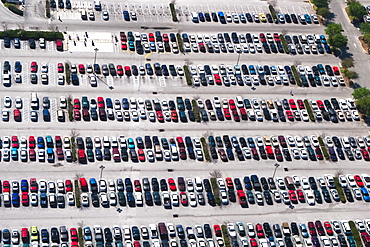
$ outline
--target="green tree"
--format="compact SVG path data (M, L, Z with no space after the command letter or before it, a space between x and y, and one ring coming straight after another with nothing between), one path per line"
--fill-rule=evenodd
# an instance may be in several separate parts
M319 15L325 18L329 17L330 13L331 14L330 10L326 7L320 7L322 8L318 8L317 13Z
M326 30L325 28L325 33L330 36L331 35L340 34L342 31L342 25L337 23L330 23L329 25L328 23Z
M343 68L344 68L346 69L354 66L354 60L351 58L346 58L344 59L343 59L341 63Z
M314 5L319 8L328 7L328 0L313 0Z
M330 45L334 48L338 48L339 49L344 48L346 47L348 42L348 38L346 36L339 33L340 34L330 35L328 41Z
M357 2L353 2L348 5L348 12L353 18L353 19L358 21L362 20L363 16L367 14L367 12L363 5L361 3Z
M370 33L370 23L361 23L360 26L360 30L362 34Z
M367 97L363 97L357 100L356 101L357 107L360 113L365 114L363 115L369 116L370 114L370 96L365 96Z
M367 33L363 35L364 41L368 44L370 44L370 33Z
M345 70L344 75L345 73L345 77L347 77L349 79L354 79L358 78L358 76L357 72L350 70Z
M370 95L370 90L365 87L362 87L355 89L352 94L353 98L357 100L364 97L369 97Z

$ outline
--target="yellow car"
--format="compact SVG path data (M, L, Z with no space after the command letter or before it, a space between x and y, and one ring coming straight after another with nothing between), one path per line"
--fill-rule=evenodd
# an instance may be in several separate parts
M259 13L259 17L262 22L266 22L266 17L264 13Z
M31 237L31 242L34 241L38 241L39 239L39 237L38 230L36 226L32 226L30 229Z

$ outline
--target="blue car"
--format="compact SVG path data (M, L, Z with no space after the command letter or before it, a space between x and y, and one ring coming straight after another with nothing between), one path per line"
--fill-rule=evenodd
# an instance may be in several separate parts
M20 198L18 193L13 193L12 196L12 205L15 207L19 207L20 203Z
M28 192L28 181L24 179L22 180L21 181L21 191L24 192Z
M15 71L16 73L20 73L22 69L22 65L21 65L20 61L16 61L15 64Z
M128 11L123 11L123 14L124 20L129 21L130 21L130 16Z
M128 138L127 140L129 149L134 149L135 148L135 144L133 139L132 138Z
M364 201L369 202L370 202L370 197L368 189L364 187L360 188L360 190L364 199Z
M326 37L324 35L320 35L320 40L322 44L327 44Z
M251 75L256 75L256 71L254 65L249 65L249 71Z
M305 17L305 21L310 24L312 23L312 21L310 15L306 14L303 16Z
M11 151L11 156L13 160L18 160L18 150L16 148L12 148Z
M44 139L43 137L37 137L37 144L39 149L44 149L45 148L45 144Z
M111 98L106 98L106 104L107 108L112 108L113 106Z

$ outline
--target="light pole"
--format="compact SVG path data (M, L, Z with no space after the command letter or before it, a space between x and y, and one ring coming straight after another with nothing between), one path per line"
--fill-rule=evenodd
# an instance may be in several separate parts
M275 163L274 165L275 167L274 172L272 178L274 179L277 169L280 165L281 164Z
M237 61L236 65L239 65L240 55L241 57L241 52L239 52L238 55Z
M106 166L102 165L98 168L100 168L100 179L99 180L103 179L102 178L103 170L106 168L104 167Z
M94 60L94 65L96 62L97 53L99 49L97 48L94 49L95 53ZM95 74L95 71L94 72Z

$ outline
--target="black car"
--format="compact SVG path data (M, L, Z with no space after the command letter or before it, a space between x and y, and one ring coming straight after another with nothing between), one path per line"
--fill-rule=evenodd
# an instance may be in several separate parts
M348 188L343 188L343 191L346 197L349 202L354 202L354 200L351 190Z

